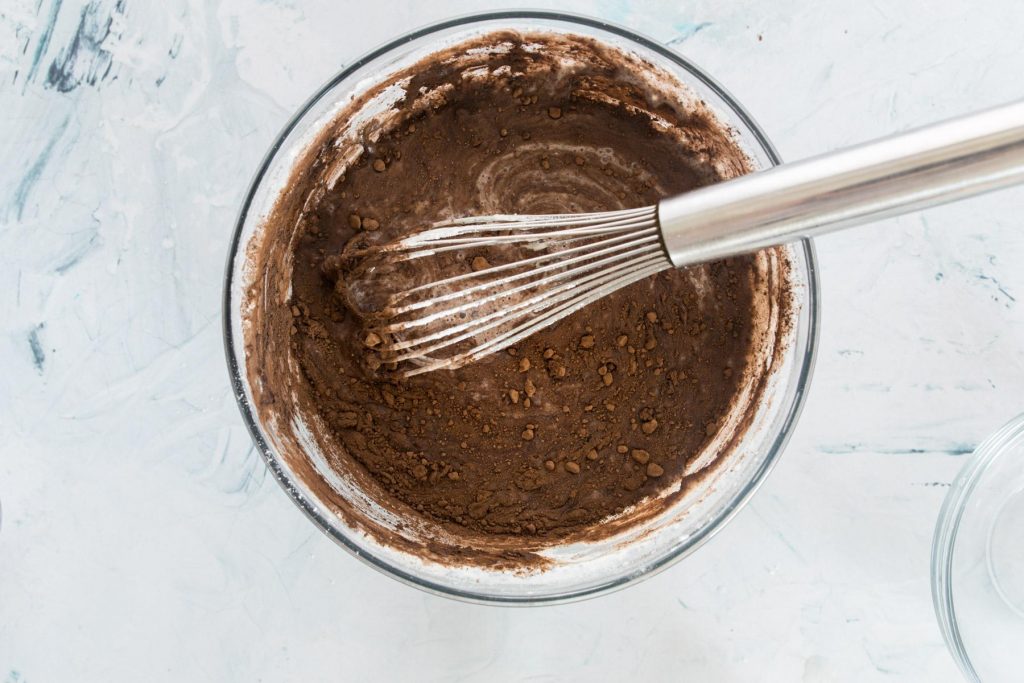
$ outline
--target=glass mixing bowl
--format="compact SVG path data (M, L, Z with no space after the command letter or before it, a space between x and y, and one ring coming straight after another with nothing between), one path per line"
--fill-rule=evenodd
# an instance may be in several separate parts
M261 163L243 203L230 248L224 293L224 336L230 377L244 419L271 472L306 515L329 536L361 560L401 581L435 593L472 601L511 604L538 604L565 601L607 592L647 577L694 551L738 511L769 472L790 437L805 398L816 349L819 292L813 246L808 240L788 246L794 313L784 356L774 362L767 392L749 429L725 462L718 464L699 486L669 504L655 516L601 541L554 544L543 552L551 565L542 571L515 571L436 563L389 545L346 523L329 502L304 483L282 452L273 427L258 420L248 379L242 327L243 292L251 277L245 256L251 240L259 238L263 220L268 215L298 155L341 106L385 76L441 48L481 34L503 29L568 33L593 38L640 57L672 74L734 130L736 139L759 169L779 164L779 157L761 130L739 104L706 73L666 47L626 29L594 19L551 12L511 11L462 17L417 30L371 52L347 66L310 98L287 124ZM327 468L318 467L325 480L347 501L362 494ZM323 456L312 446L304 456L322 466Z
M1024 664L1024 526L1024 415L1019 415L979 445L953 483L945 499L934 536L931 571L933 600L938 620L949 650L968 680L990 683L1021 681Z

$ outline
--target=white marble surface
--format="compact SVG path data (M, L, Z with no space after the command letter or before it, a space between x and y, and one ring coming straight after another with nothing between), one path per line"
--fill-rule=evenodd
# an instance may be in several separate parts
M456 603L407 588L353 560L312 526L267 475L240 421L224 370L219 317L222 265L236 210L255 165L287 117L316 86L358 54L408 29L494 2L114 1L7 0L0 8L0 559L0 681L596 680L955 681L959 677L933 619L928 579L931 532L946 487L975 443L1024 406L1024 190L1011 191L819 240L824 305L819 361L808 406L786 455L751 504L710 544L672 569L629 590L580 604L534 610L489 608ZM1022 95L1024 10L1018 0L930 0L577 2L530 2L616 20L670 44L712 72L753 112L788 160Z

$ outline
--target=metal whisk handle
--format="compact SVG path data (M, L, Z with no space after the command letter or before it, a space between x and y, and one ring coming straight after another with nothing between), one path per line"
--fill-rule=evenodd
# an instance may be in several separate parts
M1024 101L1021 101L745 176L659 202L658 223L669 256L676 267L713 260L832 231L1010 186L1024 181Z

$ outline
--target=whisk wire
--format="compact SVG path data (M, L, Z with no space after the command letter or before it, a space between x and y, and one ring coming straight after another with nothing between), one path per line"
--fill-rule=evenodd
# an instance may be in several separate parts
M390 294L382 322L376 329L381 340L375 350L384 362L412 364L401 373L408 377L443 368L454 368L509 346L621 288L672 267L659 237L656 206L619 211L575 214L499 215L460 218L434 224L429 228L383 247L383 255L398 262L435 257L448 264L468 259L469 254L481 252L491 257L483 268L451 275Z
M428 229L403 238L395 242L395 246L413 246L426 243L431 243L469 233L478 234L492 232L514 231L525 232L555 226L567 229L579 226L606 226L636 218L652 218L656 216L657 210L655 206L611 212L598 212L575 214L536 214L532 215L506 214L472 217L465 217L438 222Z
M586 242L584 238L565 240L565 244L570 245L585 242L580 246L569 246L555 253L548 253L514 262L493 266L473 272L465 273L415 287L396 296L393 303L397 303L403 298L427 289L445 287L465 280L476 279L490 275L540 264L552 260L562 262L562 258L570 254L585 253L595 246L595 242ZM640 230L635 234L624 234L611 237L601 241L600 245L608 246L625 241L633 240L637 243L636 237L655 233L649 230Z
M512 314L526 315L539 313L567 299L586 295L589 289L581 293L577 290L588 285L598 286L613 282L624 274L628 275L640 269L646 269L656 265L663 265L659 256L653 256L645 260L623 265L611 271L601 271L530 297L488 314L475 318L471 322L453 325L423 336L395 341L385 346L382 350L400 351L441 339L446 340L439 344L391 359L395 362L408 360L417 355L431 353L507 323Z
M404 376L409 377L440 369L458 367L492 353L516 344L521 340L594 302L610 293L672 267L670 263L659 261L638 269L631 269L625 274L616 278L604 285L574 298L534 319L529 320L502 334L467 351L446 359L426 364L405 371Z
M393 310L392 315L397 317L410 312L427 309L457 297L469 300L465 303L427 313L414 320L392 324L384 328L385 332L392 333L444 320L493 303L500 299L509 299L518 294L539 288L549 284L576 277L620 261L641 257L660 247L655 242L626 252L616 253L544 276L536 280L505 289L505 286L511 278L506 278L455 293L443 294ZM495 293L483 294L486 290L499 290Z
M505 229L508 234L449 237L439 237L429 242L430 246L426 248L422 242L408 243L401 241L388 246L389 251L400 252L405 251L405 258L410 260L462 249L473 246L523 243L524 232L536 246L542 245L545 241L554 240L561 242L574 237L583 238L600 235L615 234L651 225L651 219L642 217L622 221L611 225L591 226L591 225L539 233L526 231L518 232L509 232L512 228Z
M639 238L628 236L608 240L520 261L486 268L476 272L444 279L425 285L421 285L401 294L389 302L396 315L438 304L453 299L463 297L493 288L504 287L514 282L577 264L585 264L584 270L606 264L608 260L598 262L594 259L645 246L655 246L659 244L654 231L647 231ZM445 293L401 307L397 306L400 301L420 292L432 290L444 290L456 283L472 279L476 280L524 267L522 272L517 273ZM562 259L566 253L591 250L587 253ZM603 248L594 250L595 245Z

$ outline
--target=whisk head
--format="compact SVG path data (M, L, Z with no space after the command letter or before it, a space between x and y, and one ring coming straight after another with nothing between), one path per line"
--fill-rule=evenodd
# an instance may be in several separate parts
M377 302L368 318L367 344L383 363L395 363L406 377L441 369L453 369L508 347L618 289L672 267L662 245L657 220L657 207L650 207L598 213L528 215L495 215L461 218L433 224L430 228L375 249L361 268L360 285L349 289L350 300L371 292Z

